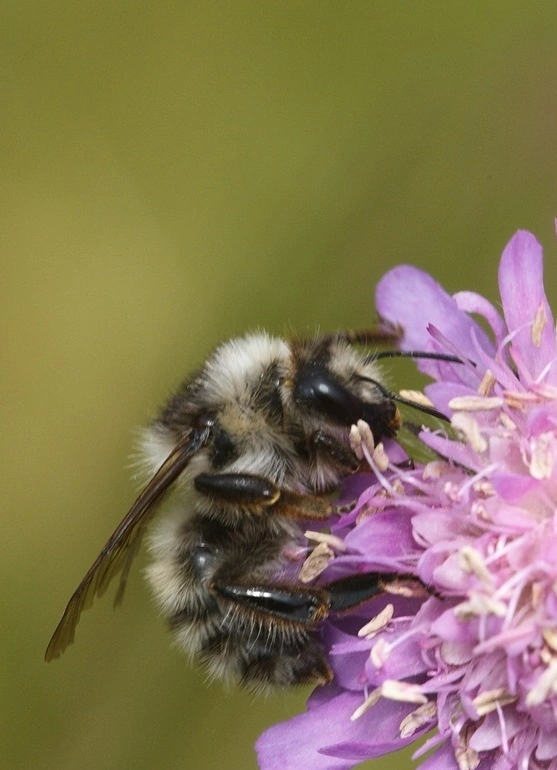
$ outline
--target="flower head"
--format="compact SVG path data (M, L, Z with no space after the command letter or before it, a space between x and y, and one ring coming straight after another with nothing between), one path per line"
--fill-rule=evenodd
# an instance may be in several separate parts
M397 465L392 449L380 465L366 452L375 475L356 508L339 521L333 533L344 541L344 550L328 562L323 581L351 573L373 572L418 577L417 585L387 585L389 592L347 616L330 619L323 631L336 681L311 695L307 712L267 731L257 744L263 770L347 770L363 760L396 750L431 731L431 736L416 752L417 759L434 749L421 768L556 770L557 766L557 350L554 320L543 289L541 247L531 233L517 232L503 252L498 276L504 317L487 300L469 291L450 296L430 276L411 266L397 267L384 277L377 288L377 308L384 321L402 330L401 349L450 353L462 362L421 360L418 367L435 380L425 390L432 404L450 418L451 427L441 431L423 430L420 436L436 459L409 470Z

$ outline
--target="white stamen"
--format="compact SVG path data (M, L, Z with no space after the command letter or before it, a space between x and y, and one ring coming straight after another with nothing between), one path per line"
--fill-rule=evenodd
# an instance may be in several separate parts
M543 331L548 322L545 305L540 302L535 316L531 335L533 344L539 348L541 344Z
M514 421L510 418L506 412L502 411L499 415L499 420L502 426L507 429L511 431L516 431L517 427Z
M478 494L486 498L494 496L495 492L493 484L490 480L482 479L478 480L480 481L474 482L473 487L474 491Z
M554 461L553 454L553 438L554 434L550 432L539 434L532 442L532 453L529 465L530 472L533 477L538 480L550 478L552 474Z
M378 468L383 472L385 472L389 466L389 459L385 451L383 443L380 442L376 447L373 453L373 458Z
M482 554L476 549L470 546L465 546L459 550L459 563L462 569L466 572L475 574L489 590L493 586L493 579L492 575L487 567Z
M386 698L392 700L411 703L424 704L428 702L427 697L421 691L420 685L392 680L388 679L381 684L381 695Z
M488 369L486 371L478 388L478 393L482 396L487 396L488 394L493 388L497 381L495 377L492 372Z
M421 705L415 710L405 717L400 724L399 728L400 738L406 738L412 736L420 728L435 718L436 714L436 704L433 700Z
M403 398L413 402L418 405L432 408L434 405L433 403L423 392L415 390L408 390L404 389L399 391L399 395Z
M557 692L557 658L551 661L534 686L528 693L526 697L526 707L532 707L540 705L547 699L550 694Z
M391 604L387 604L381 611L358 631L358 637L362 638L371 639L380 631L384 630L392 618L394 613L394 606Z
M500 397L472 396L462 396L451 399L448 404L449 408L455 411L487 411L499 409L505 404L504 399Z
M462 412L457 412L451 419L451 424L455 430L462 434L470 446L478 453L483 453L487 448L487 441L481 434L478 422L471 416Z
M450 665L459 666L472 660L473 654L469 646L453 641L444 641L441 645L440 650L443 661Z
M504 617L506 614L506 606L502 601L498 601L492 598L475 592L470 592L470 599L455 607L454 612L457 618L464 621L491 614L497 617Z
M379 700L381 696L381 692L379 688L377 688L365 699L364 703L357 708L351 716L350 719L352 721L359 719L367 710L376 704Z
M544 597L544 590L542 586L539 581L534 581L531 586L531 604L534 609L538 609L539 608Z
M422 475L423 480L437 480L450 471L450 465L445 461L431 461L424 467Z
M480 760L478 752L477 752L468 746L463 746L455 748L455 756L459 769L460 770L476 770Z
M539 396L530 391L526 392L504 391L504 397L505 403L510 407L523 412L526 406L539 402L540 400Z
M400 478L395 478L392 482L392 487L394 491L397 496L402 496L406 493L405 492L404 486Z
M364 449L365 447L372 456L375 449L375 444L373 434L368 423L363 420L358 420L356 424L351 426L349 439L351 448L358 459L362 460L365 456Z
M349 438L350 447L352 451L359 461L363 460L362 438L359 430L356 425L352 425L350 429Z
M307 583L312 581L326 569L329 563L334 557L334 553L330 547L325 543L321 541L317 546L303 563L299 573L299 580L303 583Z
M379 482L385 491L392 497L396 497L396 490L390 480L384 475L384 471L378 464L375 459L373 436L368 424L362 420L358 420L356 427L361 439L361 452ZM383 459L383 451L381 447L378 457L381 463ZM355 440L356 447L358 444L358 439ZM355 437L355 433L351 430L352 435Z
M357 428L361 437L363 446L367 448L370 453L373 453L375 446L373 434L369 425L366 421L362 420L358 420L357 424Z
M491 516L484 503L479 501L474 501L470 507L470 514L474 517L486 521L491 521Z
M473 699L473 703L479 716L484 716L499 708L514 702L517 700L517 696L513 696L503 687L483 692Z
M557 630L553 628L547 628L542 631L542 635L546 643L553 651L557 652Z

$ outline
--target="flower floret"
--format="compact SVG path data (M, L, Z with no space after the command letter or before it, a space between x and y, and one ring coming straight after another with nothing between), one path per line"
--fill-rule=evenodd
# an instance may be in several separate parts
M345 543L327 562L320 579L364 571L399 576L405 590L394 589L345 617L331 618L323 631L336 681L311 696L308 712L265 733L257 744L263 770L304 767L308 770L346 770L361 761L397 749L436 728L415 757L436 748L421 768L557 770L557 344L553 315L544 292L542 248L531 233L519 231L504 249L498 274L503 316L485 299L468 291L451 296L431 277L414 267L402 266L387 273L377 288L377 309L387 325L401 329L401 349L431 351L456 356L461 362L423 360L418 366L434 380L426 389L427 399L451 421L443 430L421 430L420 439L435 456L430 462L412 467L399 463L390 444L369 450L361 426L353 440L373 471L370 486L361 496L357 506L334 526L334 537ZM292 740L303 756L288 753ZM273 746L281 761L271 760Z

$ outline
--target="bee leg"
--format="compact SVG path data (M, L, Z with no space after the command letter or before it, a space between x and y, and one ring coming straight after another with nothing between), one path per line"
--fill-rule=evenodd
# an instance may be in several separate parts
M333 674L319 639L314 633L318 626L328 616L329 606L327 593L318 588L269 584L245 585L226 581L224 574L211 585L212 591L224 602L233 606L236 619L240 620L243 630L240 636L236 635L235 640L243 649L238 671L242 685L257 690L272 685L281 687L302 684L323 685L333 680Z
M331 517L335 512L335 508L325 499L307 494L298 493L282 489L265 477L245 473L213 474L202 473L194 479L194 485L197 491L223 503L258 514L269 512L300 519L325 520Z
M329 596L330 608L337 612L350 609L357 606L382 593L384 589L384 584L382 580L382 575L378 573L370 573L351 576L339 579L328 584L323 587Z
M209 497L232 505L236 504L243 507L256 510L274 505L280 499L280 490L273 482L262 476L244 473L234 473L214 474L202 473L195 477L194 484L196 490Z
M309 438L309 445L311 450L317 455L325 458L331 461L334 466L347 473L355 473L360 468L360 463L350 448L334 437L320 429L313 432Z
M328 593L330 610L341 612L351 609L366 602L384 592L389 584L403 580L411 580L415 582L417 578L411 574L406 575L382 573L368 573L341 578L323 586L323 590Z
M212 584L211 589L221 597L234 602L251 611L256 616L260 613L307 627L315 627L327 617L330 605L329 590L296 585L264 584L251 585L231 584L216 581Z

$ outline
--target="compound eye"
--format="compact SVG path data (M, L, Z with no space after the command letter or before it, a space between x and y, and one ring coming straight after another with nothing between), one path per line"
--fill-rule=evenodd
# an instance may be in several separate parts
M364 417L366 405L346 388L333 378L330 372L323 367L318 366L302 367L297 380L294 393L295 400L304 404L308 407L321 413L332 420L347 425L351 425Z

